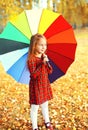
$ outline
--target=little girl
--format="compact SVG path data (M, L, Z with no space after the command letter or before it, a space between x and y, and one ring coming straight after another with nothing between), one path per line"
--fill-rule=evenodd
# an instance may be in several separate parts
M29 91L30 95L29 93L30 98L31 110L30 114L32 123L33 130L38 130L37 119L37 115L39 106L41 106L42 112L44 119L46 128L50 130L53 130L53 128L50 122L48 108L48 100L52 99L53 98L52 91L50 85L49 79L48 78L48 74L51 74L52 72L52 68L50 64L49 65L49 61L47 55L45 54L47 47L47 43L46 39L43 35L39 34L36 34L31 37L31 38L29 50L28 60L27 62L30 73L30 82L29 86L31 87L29 87L30 93Z

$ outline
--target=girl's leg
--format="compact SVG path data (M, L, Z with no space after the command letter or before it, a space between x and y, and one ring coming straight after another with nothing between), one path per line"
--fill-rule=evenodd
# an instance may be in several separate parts
M49 116L48 105L48 101L44 102L46 103L41 104L42 111L45 122L45 124L46 128L50 130L54 130L53 127L50 122Z
M31 106L30 117L31 115L32 126L33 130L37 128L38 128L37 121L37 117L39 105L36 105L32 104Z
M45 122L45 123L50 122L49 115L48 105L48 101L44 102L46 103L41 104L42 112Z

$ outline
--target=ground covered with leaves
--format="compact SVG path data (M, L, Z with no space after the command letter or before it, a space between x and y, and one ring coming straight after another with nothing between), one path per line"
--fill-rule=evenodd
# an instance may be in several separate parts
M50 118L55 130L88 130L88 29L84 29L80 30L75 30L75 34L77 39L78 44L77 48L75 61L68 70L65 76L62 77L53 83L52 86L54 98L49 102ZM18 83L10 76L6 74L2 65L1 63L0 65L0 130L32 130L30 116L30 111L29 98L28 87L29 86ZM44 121L41 112L41 107L39 110L38 117L38 121L39 129L42 130L46 130L44 125Z

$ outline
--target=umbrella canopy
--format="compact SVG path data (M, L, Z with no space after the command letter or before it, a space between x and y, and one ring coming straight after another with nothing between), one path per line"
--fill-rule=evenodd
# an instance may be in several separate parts
M67 22L63 16L59 14L52 11L50 11L46 9L40 9L36 10L30 10L24 11L19 15L15 18L9 21L4 30L0 36L0 60L5 68L8 74L12 75L17 81L23 83L28 84L30 79L30 74L27 67L26 62L28 53L28 49L30 46L30 39L32 35L38 33L43 34L46 38L48 42L48 47L47 54L49 58L51 64L53 68L53 73L49 77L51 83L55 81L57 79L65 74L69 67L73 62L75 58L75 54L77 43L74 34L72 26ZM9 58L9 62L8 64L8 60Z

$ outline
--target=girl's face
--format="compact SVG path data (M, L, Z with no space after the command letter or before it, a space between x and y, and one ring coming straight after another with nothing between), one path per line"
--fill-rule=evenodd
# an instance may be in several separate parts
M36 46L36 50L34 51L38 54L42 54L45 53L45 52L47 48L47 46L46 39L42 38L38 41L38 42Z

